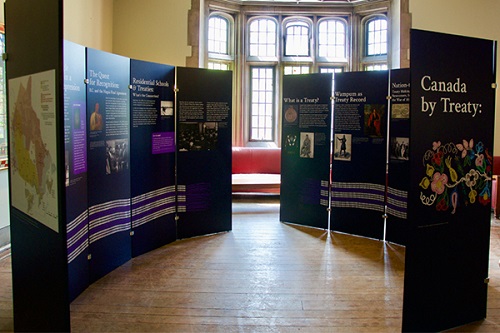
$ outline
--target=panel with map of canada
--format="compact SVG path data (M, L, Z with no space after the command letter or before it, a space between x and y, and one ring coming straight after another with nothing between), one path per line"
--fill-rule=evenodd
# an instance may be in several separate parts
M55 70L43 72L9 80L9 98L11 102L9 108L11 139L11 165L10 169L12 186L12 205L23 212L55 231L58 232L57 179L57 169L55 164L56 154L56 119L55 105L56 101L55 84Z

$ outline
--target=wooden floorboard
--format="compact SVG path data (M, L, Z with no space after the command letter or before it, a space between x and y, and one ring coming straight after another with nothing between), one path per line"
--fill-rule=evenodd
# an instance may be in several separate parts
M71 327L73 332L281 332L399 332L401 327L404 269L404 247L374 240L283 223L279 223L279 205L275 199L266 197L253 204L241 199L233 204L233 231L178 241L133 259L102 278L87 289L71 304ZM492 218L488 319L450 330L454 332L499 332L500 328L500 221ZM10 254L8 250L0 254L0 332L13 331Z

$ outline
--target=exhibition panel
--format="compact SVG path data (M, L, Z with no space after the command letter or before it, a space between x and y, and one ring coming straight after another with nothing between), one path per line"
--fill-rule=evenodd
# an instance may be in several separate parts
M282 124L283 122L282 139L280 205L280 218L281 222L287 222L327 229L328 225L328 184L329 180L331 111L332 74L310 74L306 75L284 75L283 86Z
M87 144L89 227L89 244L91 256L90 269L90 282L95 281L131 258L131 250L130 233L131 225L130 182L130 93L129 89L130 73L130 59L125 57L93 49L87 48L87 111L88 139Z
M8 27L7 62L10 176L10 209L14 319L15 331L70 331L70 302L91 284L130 259L178 239L232 230L232 72L180 67L135 60L62 40L62 0L18 0L5 2L6 23ZM486 318L495 106L496 41L411 30L411 69L385 71L283 76L282 91L281 189L280 221L373 238L406 245L403 331L438 331Z
M410 182L408 202L408 238L405 263L405 284L403 314L403 331L438 331L486 318L486 310L489 257L493 139L495 108L496 43L492 41L416 30L411 30L411 110L410 143Z
M70 319L66 237L66 215L64 189L65 183L64 160L63 75L62 62L63 46L62 33L62 9L60 0L44 0L38 1L21 0L5 2L5 23L10 27L5 52L11 55L6 64L6 77L8 85L9 157L10 213L14 322L14 330L19 331L70 331Z
M64 51L63 55L64 69L64 127L65 159L66 217L69 286L70 290L70 300L72 300L89 286L89 262L88 258L89 252L88 231L89 225L88 221L87 164L87 112L85 79L86 75L86 47L67 41L63 41Z
M175 67L167 65L131 59L131 69L130 142L131 187L132 213L131 217L132 229L132 257L134 257L176 240L176 225L175 221L176 205L175 176L175 128L174 97Z
M231 218L232 195L231 190L231 172L232 152L231 147L232 125L232 72L178 67L176 73L176 88L178 89L176 98L177 118L177 157L178 213L179 217L177 226L178 238L183 238L224 231L230 231L232 227Z
M389 102L390 106L388 158L388 166L386 220L386 227L385 240L389 242L405 245L408 233L408 227L407 216L409 181L410 176L409 167L410 127L410 69L390 70L390 98Z
M383 239L384 229L384 224L386 177L386 161L388 75L388 71L374 71L370 72L344 72L335 74L334 109L332 166L331 225L331 230L344 232L377 239Z

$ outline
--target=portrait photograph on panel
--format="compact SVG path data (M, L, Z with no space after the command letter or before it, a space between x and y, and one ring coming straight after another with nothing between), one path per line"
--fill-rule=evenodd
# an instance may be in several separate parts
M334 145L334 158L335 160L339 160L350 161L351 160L352 152L351 153L352 141L351 134L335 134Z
M364 108L365 128L365 135L373 137L383 137L384 133L383 132L383 125L382 127L384 117L385 109L385 105L371 104L366 104Z
M300 135L300 157L303 158L314 158L314 133L312 132L301 132Z
M409 138L407 137L392 137L390 143L390 155L391 159L404 160L409 160Z

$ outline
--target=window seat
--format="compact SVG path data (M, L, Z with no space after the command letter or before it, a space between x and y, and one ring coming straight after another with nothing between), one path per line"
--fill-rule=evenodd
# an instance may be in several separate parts
M232 190L233 194L239 193L250 194L279 194L281 177L280 173L281 167L281 148L241 147L232 147Z

